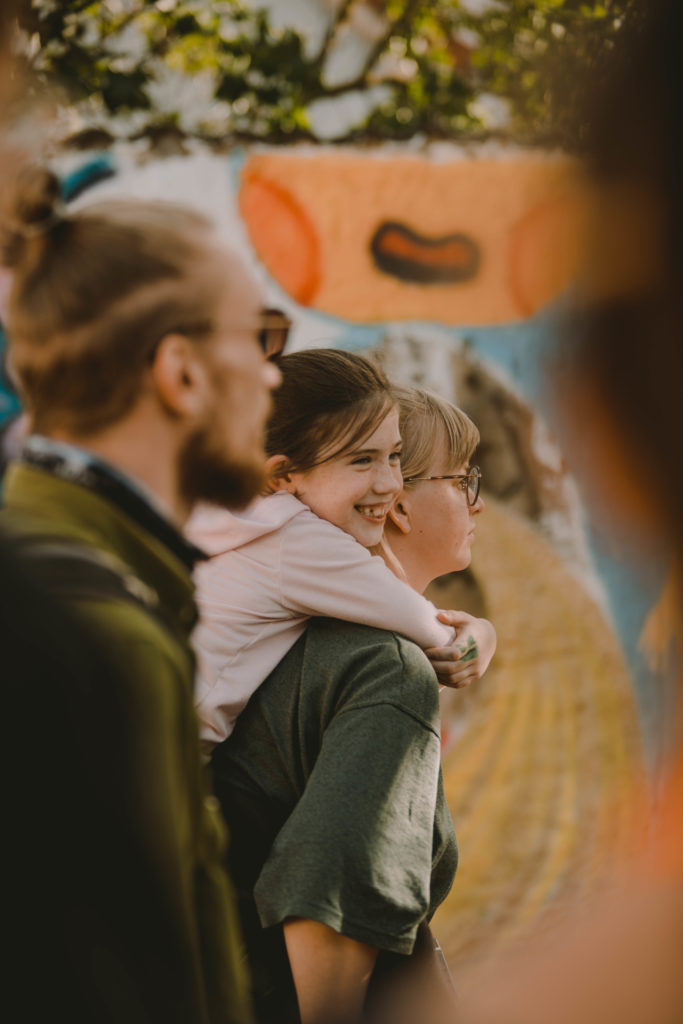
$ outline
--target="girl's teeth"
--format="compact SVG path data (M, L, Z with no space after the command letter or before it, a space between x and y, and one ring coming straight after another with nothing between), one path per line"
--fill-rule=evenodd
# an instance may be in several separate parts
M364 515L379 519L383 518L385 513L383 509L379 510L372 508L368 508L360 506L357 506L358 510Z

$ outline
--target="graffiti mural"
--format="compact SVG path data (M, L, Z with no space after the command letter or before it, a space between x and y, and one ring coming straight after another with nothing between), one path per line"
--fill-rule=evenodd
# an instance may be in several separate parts
M455 234L439 238L427 238L403 224L395 221L382 223L372 237L370 248L375 264L379 270L402 281L424 284L435 284L465 281L475 276L479 268L480 256L478 246L468 236Z
M63 154L58 162L66 183L79 181L75 206L110 195L131 194L191 201L212 216L231 244L239 248L264 283L269 303L284 308L294 321L293 348L329 345L372 351L396 380L429 387L461 405L479 425L482 438L477 460L482 468L487 511L480 521L472 568L433 583L430 596L441 607L458 607L490 617L499 632L499 652L486 678L470 691L443 693L443 752L446 789L461 848L461 865L453 892L439 912L439 932L450 961L496 952L567 901L591 897L607 852L624 851L637 810L635 796L645 760L652 764L657 724L667 709L646 697L654 668L636 648L644 626L654 648L664 644L655 607L664 571L648 580L625 578L616 552L605 549L586 523L581 498L550 428L545 363L558 335L554 310L577 272L589 202L576 167L565 158L489 150L467 153L441 145L420 155L396 149L260 151L172 158L136 163L131 152L120 152L88 179L82 154Z
M305 157L276 151L249 156L239 178L240 207L253 247L274 279L299 303L357 322L416 318L446 324L505 324L534 314L562 292L577 271L588 201L575 166L566 159L507 154L505 159L447 159L421 160L388 150L370 155L320 153ZM555 258L537 260L537 252L552 245Z

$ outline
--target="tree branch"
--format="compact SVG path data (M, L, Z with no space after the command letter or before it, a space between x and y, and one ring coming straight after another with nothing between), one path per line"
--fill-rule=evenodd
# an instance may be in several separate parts
M347 19L347 17L354 0L342 0L329 24L319 52L315 59L311 63L312 67L322 69L328 55L329 49L336 35L338 29Z
M394 87L402 87L406 85L405 81L400 79L390 78L383 79L375 83L370 82L367 75L360 75L351 81L337 84L333 86L325 87L318 98L333 98L358 89L366 89L375 84L381 84Z
M420 0L407 0L402 14L393 22L389 26L384 36L380 38L371 50L357 80L366 82L372 69L384 51L391 37L395 34L408 28Z
M371 49L361 70L355 78L349 81L326 87L322 90L320 98L332 98L349 92L368 88L373 84L370 80L370 73L385 49L391 37L398 31L403 31L408 28L420 0L407 0L402 14L393 22L389 26L386 32ZM382 84L400 86L406 83L395 79L383 79Z

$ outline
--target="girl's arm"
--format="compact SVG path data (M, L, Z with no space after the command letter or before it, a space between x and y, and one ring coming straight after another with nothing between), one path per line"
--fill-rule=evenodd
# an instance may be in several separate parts
M302 1024L360 1024L367 987L378 953L377 949L340 934L325 924L302 918L290 918L284 922L283 929L292 974L296 990Z
M280 569L280 597L283 607L298 615L331 617L401 633L423 648L448 645L454 638L454 630L438 620L438 611L432 603L395 576L380 557L372 556L369 551L344 531L307 510L281 530Z
M484 618L476 618L463 611L443 610L438 613L439 620L456 628L456 635L453 643L445 647L432 647L425 651L430 660L440 682L451 687L462 688L479 679L484 675L496 650L497 639L495 629L490 621Z
M395 575L380 557L374 556L347 533L308 510L284 529L281 553L281 596L285 606L299 614L337 618L398 632L412 640L428 652L440 682L444 685L460 687L479 678L484 672L495 650L495 631L489 622L458 611L439 613L432 603ZM469 627L478 648L475 657L467 650L469 631L462 635Z

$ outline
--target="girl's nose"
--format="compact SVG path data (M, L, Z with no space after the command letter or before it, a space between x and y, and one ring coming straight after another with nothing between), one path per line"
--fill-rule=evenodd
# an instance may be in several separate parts
M378 467L374 482L374 488L377 493L394 495L398 494L402 487L402 479L399 465L394 466L389 464L385 464Z
M479 513L483 511L485 507L485 503L481 493L477 497L476 502L471 506L469 508L470 513L474 515Z
M262 368L262 379L270 391L278 388L282 380L280 371L272 361L264 360Z

